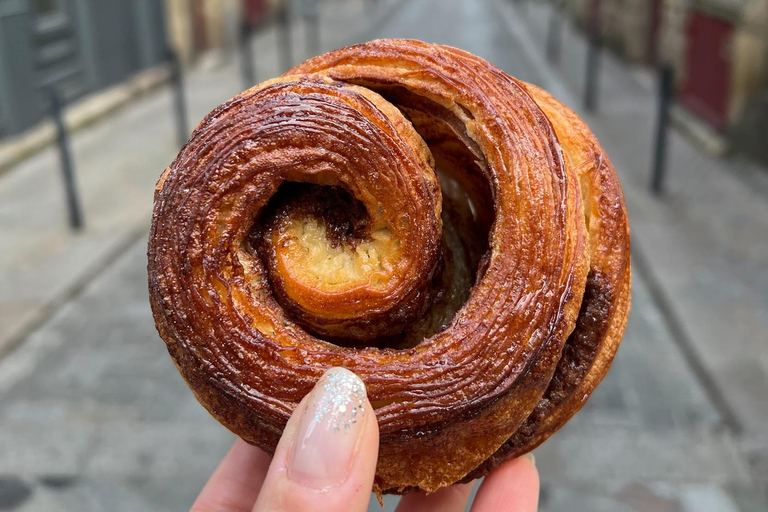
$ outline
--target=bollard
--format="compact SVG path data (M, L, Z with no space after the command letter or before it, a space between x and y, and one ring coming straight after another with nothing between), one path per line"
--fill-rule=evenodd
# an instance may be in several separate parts
M239 43L241 58L241 72L243 81L244 89L247 89L256 84L256 75L254 59L254 55L252 47L252 39L253 27L246 21L241 24Z
M667 141L671 107L674 101L674 70L671 65L665 63L660 70L659 77L659 98L657 127L652 170L651 190L654 195L658 196L663 193L663 188L666 166Z
M288 4L290 2L286 2L282 9L278 13L278 20L279 27L278 32L278 41L277 48L282 69L282 71L286 71L291 68L292 61L291 24L291 16Z
M557 4L553 4L552 7L549 20L547 37L546 54L550 63L558 63L560 60L562 41L562 19Z
M584 93L584 106L587 111L594 112L597 106L598 85L598 81L600 62L600 53L601 40L600 31L599 0L593 0L591 6L591 11L589 25L588 47L587 52L585 92Z
M187 125L188 127L186 105L183 84L183 79L180 62L176 53L172 50L168 50L167 59L169 64L171 84L174 92L174 104L176 117L177 135L179 146L183 146L187 142L188 138Z
M63 102L55 87L51 87L50 93L51 109L57 131L57 140L60 157L70 227L75 231L80 231L84 225L84 221L77 188L68 134L63 117Z

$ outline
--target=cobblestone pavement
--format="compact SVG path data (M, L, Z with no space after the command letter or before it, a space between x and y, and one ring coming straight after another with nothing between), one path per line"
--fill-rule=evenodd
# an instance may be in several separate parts
M0 510L39 511L185 511L232 441L232 436L199 406L176 371L154 329L146 296L145 233L154 179L174 155L168 91L141 99L113 119L76 136L75 144L91 203L85 203L92 222L81 240L66 239L65 247L101 248L110 235L117 240L111 252L123 254L93 277L94 267L80 265L86 256L68 249L46 256L59 273L73 268L92 278L14 350L0 361ZM697 261L707 273L700 286L681 294L668 286L661 291L677 306L701 307L703 300L712 300L709 311L724 300L723 295L696 297L714 286L739 288L723 291L756 299L744 315L752 315L762 304L756 283L733 277L759 267L760 239L736 247L719 238L728 234L709 225L697 202L713 191L688 186L686 167L670 181L671 196L660 202L647 198L644 186L645 154L634 146L648 142L621 129L620 115L603 103L600 114L588 120L620 168L627 192L635 244L643 249L655 273L634 273L633 308L625 339L610 373L580 414L535 453L542 476L542 511L612 511L749 512L766 510L764 444L755 428L762 403L755 403L755 416L744 415L727 390L722 395L725 407L713 392L708 363L697 364L659 301L658 283L668 284L664 272L674 272L677 260L658 263L658 254L699 250L701 240L716 240L711 250L720 264ZM541 29L547 13L533 4L524 15L506 1L406 0L361 38L390 36L415 37L459 46L482 56L523 79L544 85L563 98L573 98L579 86L567 70L554 72L532 56L543 47ZM25 164L23 175L37 177L31 182L15 171L0 179L2 233L25 221L17 211L25 193L46 212L32 215L40 230L58 220L57 185L43 175L55 162L53 154L44 153ZM198 70L188 78L192 120L241 88L236 66L226 62L215 68ZM743 215L745 233L761 234L756 191L743 192L742 177L724 171L729 181L722 188L729 197L727 215ZM761 351L745 352L740 330L729 339L738 363L760 365ZM765 391L750 373L734 385L748 388L747 401ZM603 100L624 86L622 75L608 72ZM112 182L127 183L127 199L100 195ZM324 13L324 35L340 26L329 2ZM693 232L666 248L663 242L687 226ZM263 51L259 78L268 76L271 51ZM110 221L110 201L130 223ZM658 218L677 212L684 219L670 226ZM362 26L362 6L344 21ZM274 34L264 34L255 44L268 49ZM707 179L719 172L719 163L707 162ZM677 283L685 284L690 269L682 265ZM687 151L684 140L674 140L672 152ZM734 376L727 371L714 380L715 387ZM3 287L12 298L23 282ZM689 329L685 310L679 314L684 329ZM756 322L748 332L759 334L762 323ZM735 434L732 414L744 429ZM573 37L568 51L577 51L579 42ZM12 237L25 237L22 223ZM28 258L46 251L29 248ZM617 100L613 108L633 110ZM724 243L732 259L721 255ZM397 500L386 498L387 511Z

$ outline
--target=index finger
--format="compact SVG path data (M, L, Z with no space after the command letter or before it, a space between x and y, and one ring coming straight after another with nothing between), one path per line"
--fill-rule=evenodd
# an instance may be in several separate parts
M539 477L538 472L531 458L523 456L508 462L494 470L485 478L478 491L470 512L536 512L538 507L539 485Z

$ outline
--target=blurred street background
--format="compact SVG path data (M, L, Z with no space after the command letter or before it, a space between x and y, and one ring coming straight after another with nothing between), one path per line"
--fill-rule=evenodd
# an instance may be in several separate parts
M0 0L0 511L186 511L234 438L204 411L182 381L155 330L146 291L146 239L155 182L197 122L214 107L249 86L275 76L309 56L341 46L381 37L406 37L455 46L477 54L516 77L544 87L583 116L613 160L623 184L632 227L633 307L627 331L612 370L580 414L534 453L542 476L541 511L696 512L765 512L768 505L768 0L337 0L282 2L223 0ZM51 103L61 104L59 132ZM385 497L387 511L398 499Z

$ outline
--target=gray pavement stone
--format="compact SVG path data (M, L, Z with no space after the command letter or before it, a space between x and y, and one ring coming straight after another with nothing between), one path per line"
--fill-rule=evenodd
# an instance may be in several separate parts
M765 494L765 489L761 490L754 488L745 488L745 487L730 485L732 486L728 486L728 493L740 512L764 512L766 504Z
M206 416L199 419L157 423L151 422L105 422L101 425L99 436L85 466L85 473L120 479L140 480L144 475L152 475L182 477L193 477L212 472L216 464L230 448L235 438L231 434L203 411Z
M11 476L4 476L0 477L0 509L5 510L16 508L29 499L32 494L30 486L23 480L17 476L13 475Z
M622 503L610 496L602 495L597 493L585 492L581 489L562 486L552 488L544 481L542 485L542 491L539 505L541 510L552 512L638 512L638 508ZM662 512L660 509L653 512Z
M11 474L27 476L34 476L52 473L67 475L78 475L82 470L83 458L96 441L96 426L85 422L43 421L39 422L25 421L16 423L3 421L0 439L0 474Z
M536 451L537 465L546 478L558 482L611 487L638 481L644 482L673 481L678 483L693 482L711 482L722 485L732 482L748 482L749 476L744 461L735 444L726 438L716 435L682 431L656 432L646 432L640 428L619 430L615 428L593 428L588 431L578 432L569 424L544 444ZM586 411L579 414L583 416L589 415Z
M77 512L89 510L107 510L117 512L145 512L149 510L157 509L139 493L135 491L129 486L111 480L98 477L90 477L79 480L77 484L52 493L56 504L54 510L65 512ZM39 507L40 512L47 510Z
M739 512L737 506L727 494L720 489L711 485L705 485L701 486L688 486L682 491L681 501L684 512Z
M668 496L661 496L648 486L641 483L636 483L628 486L621 490L617 495L617 499L621 502L630 506L639 512L678 512L682 509L679 501Z

